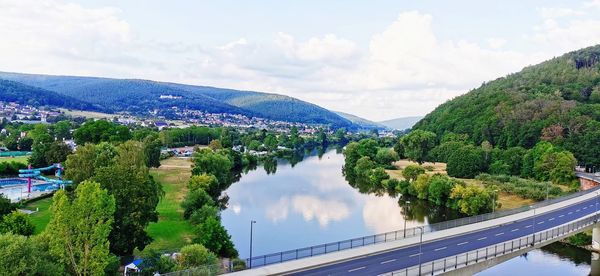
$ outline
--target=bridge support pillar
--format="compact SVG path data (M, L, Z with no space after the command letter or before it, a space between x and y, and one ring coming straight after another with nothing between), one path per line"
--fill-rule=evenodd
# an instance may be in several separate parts
M592 248L596 250L600 250L600 223L598 223L593 226L592 235Z
M595 252L592 252L591 261L591 270L590 275L600 275L600 254Z

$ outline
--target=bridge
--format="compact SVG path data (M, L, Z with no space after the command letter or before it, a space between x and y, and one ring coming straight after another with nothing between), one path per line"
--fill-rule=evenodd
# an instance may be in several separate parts
M253 268L232 274L237 275L394 275L435 275L439 274L460 275L470 275L530 251L589 229L593 229L593 248L600 251L600 224L598 224L600 203L600 177L590 174L577 172L583 190L564 197L553 199L516 209L492 213L409 229L305 248L256 257L247 262Z

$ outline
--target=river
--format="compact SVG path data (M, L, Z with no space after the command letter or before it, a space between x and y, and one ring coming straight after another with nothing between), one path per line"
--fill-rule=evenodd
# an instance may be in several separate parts
M396 197L386 195L362 194L348 184L342 175L343 155L331 148L320 157L314 152L307 155L304 160L294 165L285 160L279 160L275 170L271 165L266 170L261 167L242 175L240 180L229 187L225 192L229 197L229 207L222 212L222 220L241 256L245 258L249 256L250 234L250 221L256 221L253 227L253 256L260 255L402 229L406 218L406 228L456 218L457 213L420 201L414 201L407 205ZM591 254L586 251L557 244L550 247L532 251L525 257L518 257L480 273L480 275L531 275L532 271L536 275L589 275Z

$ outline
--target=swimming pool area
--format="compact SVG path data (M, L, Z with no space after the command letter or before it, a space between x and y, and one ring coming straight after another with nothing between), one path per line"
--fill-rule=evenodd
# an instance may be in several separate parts
M32 180L32 184L31 193L28 193L28 180L23 178L6 178L4 179L0 179L0 194L2 194L13 202L17 202L24 199L28 199L38 197L45 194L50 193L60 188L59 185L45 182L37 180Z

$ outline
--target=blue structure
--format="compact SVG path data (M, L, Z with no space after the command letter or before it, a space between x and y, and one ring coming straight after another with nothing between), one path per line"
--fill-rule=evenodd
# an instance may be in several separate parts
M31 179L33 178L45 181L54 184L62 186L72 184L72 181L62 179L62 173L64 169L59 162L48 167L32 169L30 165L28 169L19 169L19 177L28 178L28 193L32 192L31 191ZM45 171L49 171L51 170L55 170L55 175L57 179L48 178L40 174Z

